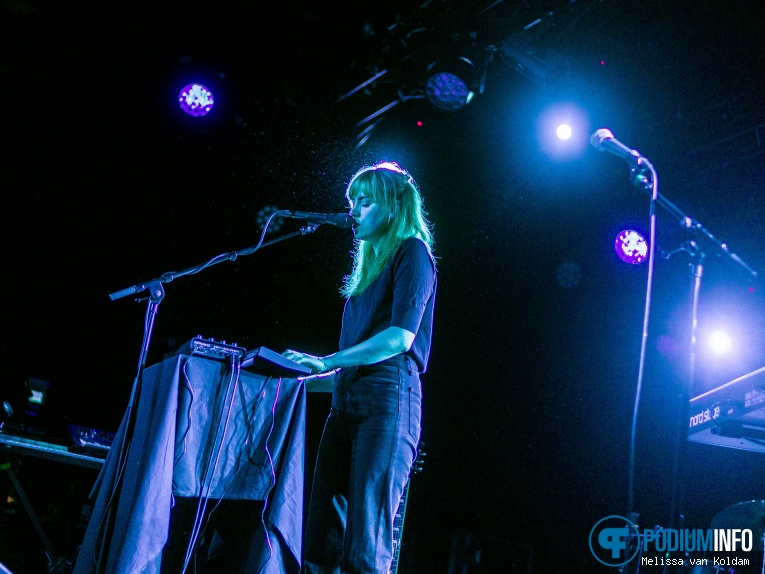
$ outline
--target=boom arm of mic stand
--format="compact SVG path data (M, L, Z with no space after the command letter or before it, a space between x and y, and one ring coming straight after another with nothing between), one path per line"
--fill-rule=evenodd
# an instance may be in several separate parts
M719 253L728 256L733 262L737 264L754 278L758 278L758 273L738 256L730 250L727 244L719 240L698 221L685 214L673 203L661 194L657 194L657 202L675 218L683 228L692 233L707 239L716 248ZM631 168L630 173L630 181L636 187L651 194L652 190L652 183L650 178L645 176L645 170L636 168Z
M233 261L239 257L249 255L263 247L269 246L298 235L304 235L314 232L320 224L309 224L296 231L263 243L240 250L222 254L216 256L202 264L189 267L177 272L168 272L164 273L159 277L146 282L136 284L126 288L109 294L109 296L112 301L145 291L152 285L167 283L179 277L200 272L204 269L218 263L225 261Z

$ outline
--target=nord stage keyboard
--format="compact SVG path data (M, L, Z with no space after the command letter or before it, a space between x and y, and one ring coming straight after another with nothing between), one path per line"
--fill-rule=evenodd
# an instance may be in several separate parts
M691 399L689 403L689 424L687 437L689 441L758 452L765 452L765 367L756 370Z

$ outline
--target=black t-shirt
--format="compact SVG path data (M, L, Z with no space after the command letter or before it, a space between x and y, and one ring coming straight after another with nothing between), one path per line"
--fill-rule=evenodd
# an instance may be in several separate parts
M377 278L360 294L350 297L346 302L343 318L339 349L344 350L357 344L392 326L403 328L416 335L411 349L406 354L413 358L421 373L426 371L431 343L433 314L437 280L434 262L425 243L417 238L411 237L406 239Z

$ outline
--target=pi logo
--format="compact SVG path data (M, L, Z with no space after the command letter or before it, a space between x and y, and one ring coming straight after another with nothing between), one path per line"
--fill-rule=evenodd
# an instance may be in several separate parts
M593 555L598 561L607 566L616 567L626 564L635 558L639 550L639 532L637 526L628 519L618 515L610 515L598 521L592 529L589 538L589 546Z

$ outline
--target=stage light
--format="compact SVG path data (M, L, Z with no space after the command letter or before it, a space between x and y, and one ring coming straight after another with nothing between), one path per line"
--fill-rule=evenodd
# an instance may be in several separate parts
M572 135L572 130L570 126L566 124L560 124L556 130L556 134L560 140L569 140Z
M644 237L636 231L632 230L625 230L618 234L615 243L615 250L617 254L624 262L632 264L638 264L643 262L646 258L648 250L648 244Z
M262 230L271 215L278 210L275 206L265 206L257 213L256 220L256 227L260 230ZM284 222L283 218L280 216L275 216L271 221L267 230L267 234L277 231L281 228Z
M726 353L732 348L732 341L729 335L723 331L716 331L709 334L708 343L711 349L718 355Z
M214 98L212 93L206 86L199 84L193 83L185 86L181 89L178 99L181 109L186 113L194 117L203 116L210 112L214 103Z
M426 84L426 94L430 102L435 106L440 109L451 111L459 109L465 106L469 100L469 91L465 82L458 77L452 74L444 72L431 75Z
M475 67L471 61L464 57L452 58L454 59L436 60L427 66L427 80L425 86L425 92L428 99L435 107L447 111L455 111L470 103L474 95L470 87Z
M587 112L579 105L572 102L561 101L547 104L538 112L536 130L536 138L540 151L552 160L559 161L566 161L579 160L589 148L590 123Z

